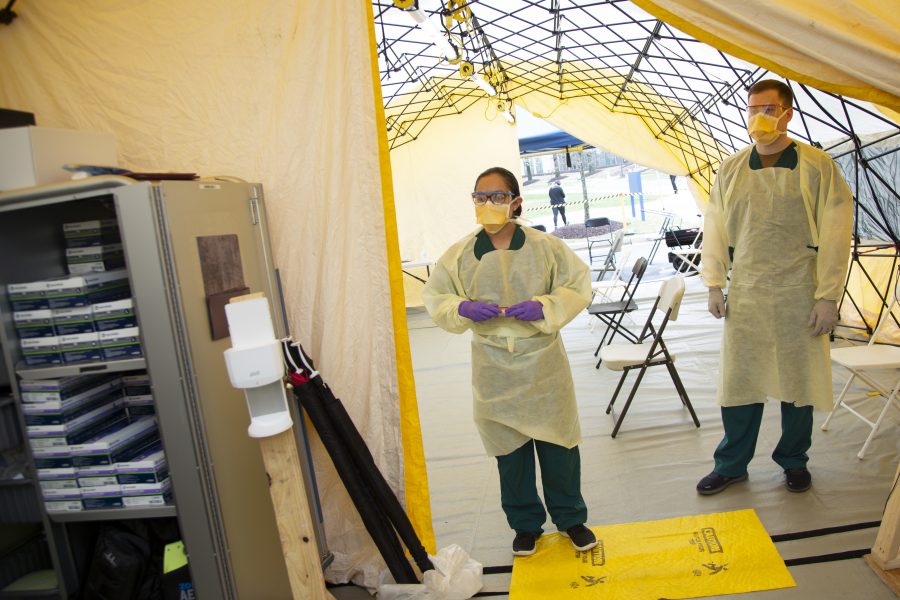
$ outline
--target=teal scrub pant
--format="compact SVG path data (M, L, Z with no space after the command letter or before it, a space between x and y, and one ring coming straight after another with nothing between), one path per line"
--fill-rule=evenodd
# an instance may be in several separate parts
M744 475L747 471L747 467L754 455L765 403L756 403L731 407L722 407L721 411L725 434L715 452L715 472L722 476L733 477ZM811 445L813 418L813 406L798 407L791 403L781 402L781 413L782 435L772 455L773 460L784 469L805 468L808 461L807 452Z
M587 521L587 509L580 490L580 454L577 446L569 449L547 442L531 440L513 452L497 457L501 490L501 503L510 527L518 532L530 532L538 535L543 532L542 526L549 510L552 521L558 530L562 531ZM540 464L543 489L547 508L546 512L536 489L535 450Z

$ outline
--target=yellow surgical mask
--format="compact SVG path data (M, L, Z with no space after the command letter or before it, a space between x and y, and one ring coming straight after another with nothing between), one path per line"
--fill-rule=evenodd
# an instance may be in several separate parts
M509 204L499 205L495 205L488 203L482 206L475 206L476 216L477 223L482 225L488 233L494 234L500 231L506 224L509 220Z
M757 113L749 118L747 127L749 135L758 143L764 145L770 144L776 141L785 132L778 129L778 125L781 118L785 113L778 117L771 116L764 113Z

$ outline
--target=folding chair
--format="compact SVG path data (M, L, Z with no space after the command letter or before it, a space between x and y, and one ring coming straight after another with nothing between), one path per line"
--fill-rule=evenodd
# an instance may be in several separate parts
M611 436L615 438L647 369L653 366L665 365L671 377L682 403L688 410L696 426L700 427L699 421L691 404L685 389L674 365L675 357L668 349L662 337L669 320L676 320L685 289L684 279L678 275L664 281L660 289L659 294L636 344L624 343L608 345L601 350L600 355L604 365L611 370L623 370L622 376L606 410L606 415L610 413L626 378L631 370L639 369L638 375L622 411L617 420ZM654 327L653 320L658 312L664 314L658 327Z
M626 281L622 279L623 273L623 268L627 263L632 251L630 246L622 249L616 262L617 264L613 272L612 277L608 280L601 278L596 281L592 282L592 303L598 297L605 301L610 301L611 295L620 291L625 287Z
M648 262L652 264L659 247L662 242L666 238L666 234L670 231L675 215L663 212L664 217L657 237L653 239L655 240L648 257ZM652 211L644 211L648 213Z
M702 228L676 230L666 233L666 245L671 248L668 253L668 258L676 272L694 275L699 273L703 234Z
M616 333L620 333L627 339L633 342L639 341L637 336L622 325L622 321L626 313L632 312L638 308L633 298L646 270L648 260L642 257L636 260L631 270L631 274L621 297L618 301L597 303L588 306L588 312L607 325L602 338L594 354L596 357L604 343L611 343ZM595 367L599 369L602 357Z
M609 219L605 217L587 219L584 224L586 229L586 240L588 245L589 263L592 264L594 259L592 252L593 246L599 244L604 245L608 244L612 246L611 224ZM592 236L590 230L592 228L599 228L605 227L608 229L605 233Z
M592 270L598 271L598 275L596 281L602 281L605 277L606 273L611 272L618 272L616 265L616 254L620 252L622 247L624 235L624 230L620 229L612 234L612 240L609 251L605 258L603 266Z
M900 292L900 279L898 279L893 298L888 308L882 314L866 346L857 346L832 349L830 353L832 362L846 368L851 372L851 376L845 385L833 409L820 428L825 432L839 408L843 407L868 425L871 430L857 456L862 460L870 443L878 431L889 409L893 405L900 407L897 396L900 389L900 347L875 343L880 329L891 316L893 308L897 305ZM875 421L872 421L858 411L862 403L881 397L885 402ZM846 394L853 381L858 378L869 385L872 390L847 399ZM896 381L891 390L876 380L873 371L891 372Z

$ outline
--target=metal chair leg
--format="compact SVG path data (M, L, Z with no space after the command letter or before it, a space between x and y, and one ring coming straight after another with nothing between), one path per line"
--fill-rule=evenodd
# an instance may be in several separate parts
M633 399L639 386L644 374L647 369L647 365L643 364L627 400L612 432L611 437L615 438Z
M666 366L672 379L683 405L687 408L695 424L699 429L700 423L689 399L685 388L673 364L667 361Z
M608 405L606 410L606 414L610 414L614 403L619 393L628 374L628 369L624 369L621 377L613 395Z
M851 372L851 376L842 390L831 412L829 413L821 427L821 431L826 431L831 420L840 407L852 382L856 379L856 373Z

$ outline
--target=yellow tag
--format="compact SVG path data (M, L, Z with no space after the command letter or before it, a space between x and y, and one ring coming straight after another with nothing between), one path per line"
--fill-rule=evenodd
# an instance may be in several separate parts
M677 518L657 521L592 527L599 544L588 552L575 552L569 540L554 532L538 538L536 554L526 557L517 557L514 562L509 596L511 600L541 600L549 598L617 599L650 598L684 599L792 587L796 585L769 536L752 509L732 512Z
M163 574L169 573L182 567L188 565L188 558L185 551L184 545L182 541L178 541L169 544L165 546L164 557Z

